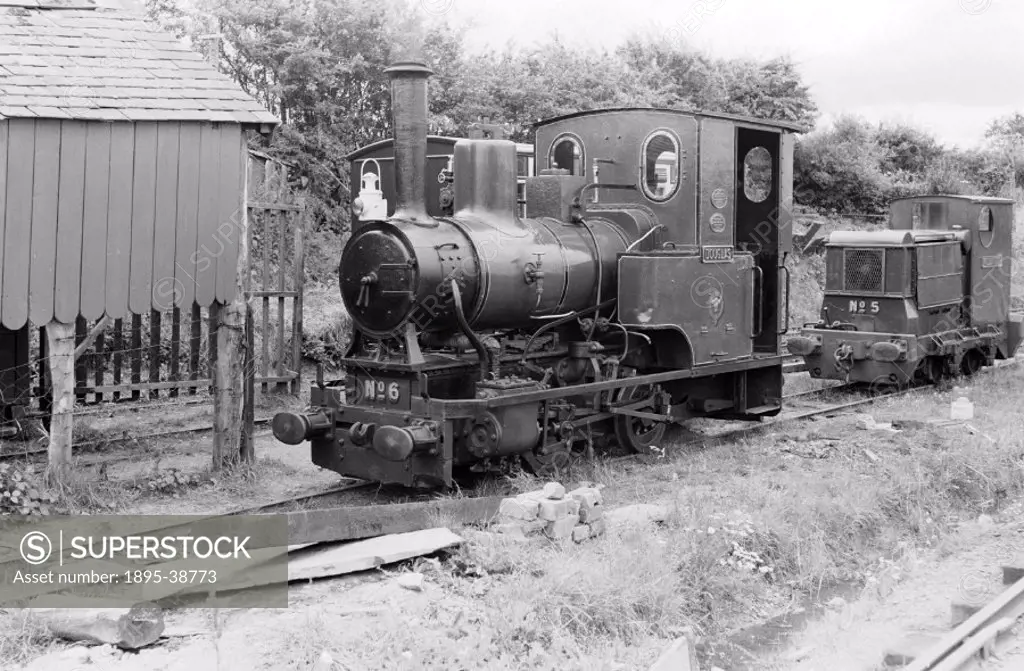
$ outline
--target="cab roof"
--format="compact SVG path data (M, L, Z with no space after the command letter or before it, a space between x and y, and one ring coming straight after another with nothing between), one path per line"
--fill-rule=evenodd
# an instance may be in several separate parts
M775 128L798 133L806 133L811 129L792 122L723 113L716 113L653 107L612 107L574 112L541 120L533 124L534 129L553 123L579 117L620 112L649 112L653 111L691 117L706 117Z
M826 246L857 247L900 247L911 246L919 243L938 242L951 242L960 240L965 236L963 231L915 230L883 230L879 231L835 231L831 233Z

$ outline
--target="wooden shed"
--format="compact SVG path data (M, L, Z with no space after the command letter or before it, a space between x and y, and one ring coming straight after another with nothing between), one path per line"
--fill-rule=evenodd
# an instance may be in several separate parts
M128 314L232 301L236 292L237 243L245 221L246 129L269 132L278 121L264 107L172 35L162 32L135 13L101 6L105 0L0 0L0 324L10 329L85 318L119 318Z

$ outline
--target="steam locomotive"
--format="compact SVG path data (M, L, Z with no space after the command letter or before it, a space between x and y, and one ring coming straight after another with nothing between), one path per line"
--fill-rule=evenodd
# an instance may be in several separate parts
M933 383L960 374L969 375L999 359L1011 358L1021 339L1022 315L1010 313L1014 201L1007 199L944 195L898 199L890 205L890 230L874 232L833 232L826 244L826 282L820 322L806 326L787 343L791 353L803 356L812 377L865 383L878 387L904 387L919 383Z
M534 163L539 174L523 179L524 204L517 202L516 144L501 139L457 140L450 168L437 168L437 182L450 189L450 213L427 214L427 81L432 72L421 63L401 62L388 69L392 97L394 210L382 201L377 166L353 166L364 187L353 205L358 219L340 262L340 291L355 326L342 380L314 384L308 411L278 413L271 424L277 440L294 445L310 442L313 463L348 476L415 487L446 486L459 468L487 469L522 460L538 473L559 469L576 454L615 442L640 453L658 449L668 424L694 417L757 420L780 412L783 382L781 336L788 321L788 274L783 263L790 250L793 146L798 125L740 117L646 108L622 108L582 112L545 120L535 126Z

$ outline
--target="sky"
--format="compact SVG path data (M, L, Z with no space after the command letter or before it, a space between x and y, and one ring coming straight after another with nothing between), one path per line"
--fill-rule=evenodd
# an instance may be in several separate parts
M633 34L663 34L714 56L767 58L784 55L795 61L821 111L819 126L827 126L834 117L848 112L872 121L905 121L929 131L947 145L965 148L981 144L985 129L993 119L1024 108L1024 85L1019 74L1024 67L1024 0L499 0L419 0L425 12L470 25L465 37L470 50L503 46L511 40L523 46L557 32L562 41L582 47L613 48Z

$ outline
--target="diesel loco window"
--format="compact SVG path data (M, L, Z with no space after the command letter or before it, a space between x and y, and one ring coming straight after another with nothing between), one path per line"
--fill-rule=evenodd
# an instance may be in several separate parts
M993 217L990 206L983 206L979 214L978 225L978 230L982 232L988 232L992 231L993 225Z
M571 175L584 175L584 157L582 145L576 137L564 136L555 141L552 146L549 157L549 167L568 170Z
M668 200L674 195L679 184L679 173L678 162L679 144L675 136L666 131L655 131L645 140L642 151L643 161L643 177L642 181L644 192L650 199L661 202Z
M765 147L755 147L746 154L744 161L744 173L743 182L744 194L749 201L759 203L767 199L770 194L772 185L772 160L770 152Z

